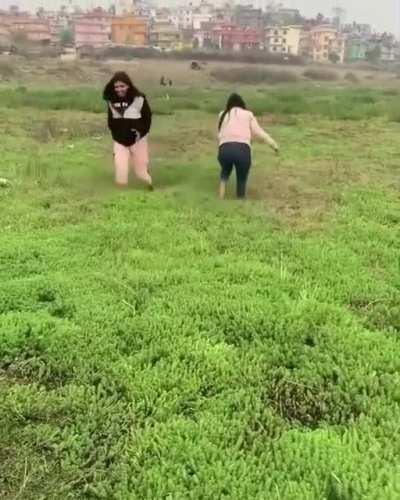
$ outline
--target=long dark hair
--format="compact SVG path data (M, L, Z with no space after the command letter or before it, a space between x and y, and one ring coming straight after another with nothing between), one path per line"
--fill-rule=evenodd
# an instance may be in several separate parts
M239 94L234 93L233 92L228 99L225 109L222 114L219 121L218 128L220 130L225 118L227 114L229 114L232 109L236 107L243 109L246 109L246 105L243 99Z
M119 99L115 91L114 84L119 81L125 83L128 87L127 98L132 100L136 97L142 95L140 91L135 87L127 73L122 71L120 72L116 72L109 82L106 85L103 92L103 99L107 101L118 101Z

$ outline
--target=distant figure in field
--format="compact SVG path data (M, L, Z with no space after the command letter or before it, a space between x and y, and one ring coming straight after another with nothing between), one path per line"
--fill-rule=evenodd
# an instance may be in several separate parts
M172 87L173 85L173 83L171 79L169 79L168 82L169 87Z
M201 70L201 68L200 64L196 61L192 61L191 66L190 65L191 69L191 70L195 70L196 71Z
M147 184L149 190L153 190L152 179L148 171L149 157L147 137L151 127L152 113L146 97L134 86L128 75L124 72L117 72L108 83L104 89L103 96L108 105L108 126L111 132L114 144L115 180L117 185L125 187L128 183L129 165L132 160L136 176Z
M162 76L160 80L160 86L167 86L167 84L164 76Z
M247 110L244 100L237 94L232 94L228 99L225 110L220 113L218 127L219 148L218 159L221 166L221 171L219 193L221 199L225 198L226 185L235 166L237 181L237 198L245 198L247 182L251 164L251 140L253 136L260 138L273 148L275 152L279 153L279 147L275 141L261 128L252 112Z

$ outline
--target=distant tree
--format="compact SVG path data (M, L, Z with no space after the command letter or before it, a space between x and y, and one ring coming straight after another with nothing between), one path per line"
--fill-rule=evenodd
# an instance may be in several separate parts
M74 41L74 36L72 30L68 29L64 29L61 33L61 44L65 46L67 45L71 45Z
M36 12L36 16L40 18L44 16L45 12L45 11L44 7L39 7Z
M380 46L376 44L376 46L366 51L366 60L371 63L373 64L378 63L380 59L382 54L382 50Z
M17 5L11 5L9 8L9 10L10 14L14 15L18 15L19 13L19 6Z
M331 52L328 57L329 57L329 61L335 64L337 64L340 60L340 56L335 52Z
M116 14L116 6L114 5L110 5L109 10L108 8L108 13L111 15L115 16Z

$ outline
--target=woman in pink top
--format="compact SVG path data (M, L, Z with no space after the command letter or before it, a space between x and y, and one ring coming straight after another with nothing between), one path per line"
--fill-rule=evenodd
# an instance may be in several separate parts
M220 186L219 193L222 200L225 196L226 186L234 166L235 167L237 180L237 198L245 198L247 181L249 172L251 165L251 140L253 136L258 137L263 140L269 145L278 153L279 148L276 142L261 128L252 112L248 111L242 98L237 94L232 94L229 98L225 110L220 114L219 123L219 150L218 159L221 166Z

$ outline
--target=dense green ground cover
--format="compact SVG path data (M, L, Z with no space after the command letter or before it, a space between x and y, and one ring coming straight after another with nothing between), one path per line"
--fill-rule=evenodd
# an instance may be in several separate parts
M132 189L118 193L112 186L110 146L97 94L88 90L35 91L2 89L0 93L1 175L10 179L12 185L1 189L0 284L0 490L1 498L262 499L397 500L400 496L399 442L400 364L400 324L398 124L390 121L397 93L377 90L248 90L249 98L263 123L282 145L282 157L276 158L264 146L256 146L249 202L215 200L217 169L215 161L214 114L225 96L223 91L175 90L169 102L156 92L148 92L157 111L152 139L155 193L146 193L132 181Z
M324 117L334 120L361 120L388 114L393 120L400 120L400 109L398 103L400 92L396 89L376 89L344 87L324 87L311 84L307 87L267 88L246 87L245 94L255 114L272 113L291 115L307 114ZM103 113L104 109L100 89L91 87L48 89L29 89L25 86L12 89L6 88L0 89L0 106L12 109L30 107L45 110L74 110L95 113ZM164 90L151 89L152 107L157 115L172 114L178 110L200 110L214 114L220 111L224 104L227 92L225 88L192 88L188 87ZM166 91L171 97L170 101L165 99Z

